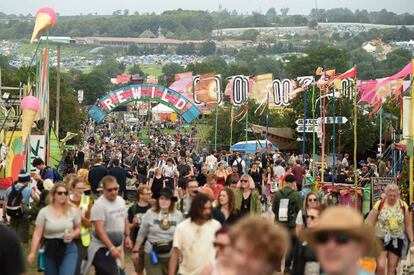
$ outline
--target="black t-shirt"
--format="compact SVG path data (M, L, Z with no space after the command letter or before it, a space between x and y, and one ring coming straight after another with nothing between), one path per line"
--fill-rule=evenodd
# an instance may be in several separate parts
M147 176L147 172L148 162L145 160L138 160L136 165L137 169L137 172L142 175Z
M262 170L261 168L257 168L259 169L255 171L250 170L249 173L255 183L257 184L262 182Z
M15 232L9 229L5 226L0 224L0 264L1 274L14 275L19 275L25 272L25 267L21 248L19 240Z
M240 211L239 213L241 217L249 214L250 213L251 203L251 193L247 199L246 200L243 196L242 199L242 201Z
M132 221L136 214L141 214L141 221L142 219L142 215L146 213L149 208L150 210L151 206L149 203L147 206L143 207L139 206L138 203L133 204L128 210L128 220L132 225ZM131 231L131 240L133 241L134 245L138 234L139 228L139 226L134 226Z
M200 187L205 185L206 183L206 175L205 175L202 173L201 173L196 177L198 178L196 178Z
M152 193L155 197L159 194L163 187L163 181L166 179L162 176L159 178L158 178L154 176L151 188Z
M189 165L183 164L184 165L179 164L177 167L177 169L179 173L179 178L182 179L189 174L191 169Z

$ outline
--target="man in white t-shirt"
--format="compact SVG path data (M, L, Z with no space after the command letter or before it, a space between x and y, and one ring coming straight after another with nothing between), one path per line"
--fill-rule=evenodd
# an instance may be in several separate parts
M180 257L180 262L178 272L181 275L199 275L205 266L213 261L215 257L215 250L213 245L216 231L221 227L220 223L212 218L212 205L209 197L204 194L200 193L193 198L188 218L178 225L174 234L173 245L173 249L169 263L169 275L173 275L176 274L178 264L178 260Z
M206 164L209 168L210 171L212 171L216 169L217 167L217 161L218 161L216 157L215 157L213 152L208 156L206 158Z
M86 275L91 263L95 266L95 275L118 274L119 268L117 262L121 257L123 244L131 250L132 244L130 237L129 223L128 222L125 202L118 194L119 186L116 180L113 176L106 176L101 180L103 193L95 202L92 208L90 221L93 223L92 237L92 241L88 250L88 263L82 269Z

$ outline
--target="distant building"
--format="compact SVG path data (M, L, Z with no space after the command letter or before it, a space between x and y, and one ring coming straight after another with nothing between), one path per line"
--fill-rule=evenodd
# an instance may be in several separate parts
M146 30L142 33L141 34L139 37L140 38L156 38L157 36L149 29Z

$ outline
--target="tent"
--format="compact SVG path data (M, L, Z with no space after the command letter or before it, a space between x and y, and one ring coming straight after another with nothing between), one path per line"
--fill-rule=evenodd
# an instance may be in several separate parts
M266 148L266 140L250 140L252 141L247 141L247 145L245 141L242 141L232 145L230 149L233 151L246 151L251 153L254 154L259 151L265 150ZM276 146L269 141L267 139L268 148L272 150L272 151L276 150Z
M175 113L175 111L166 105L160 103L151 109L153 120L158 121L163 121L170 120L170 115L173 113Z

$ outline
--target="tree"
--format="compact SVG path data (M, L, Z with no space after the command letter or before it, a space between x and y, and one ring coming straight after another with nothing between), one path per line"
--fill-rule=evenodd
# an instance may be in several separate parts
M311 19L310 21L309 19L308 26L310 29L316 29L318 25L318 23L315 19Z
M282 8L280 9L282 16L286 16L288 13L290 9L287 7Z
M72 85L75 90L84 90L84 99L83 104L88 105L95 104L96 100L100 98L109 92L111 88L110 79L108 75L99 70L94 70L87 74L82 74L77 77L75 81L73 81Z
M256 41L257 38L260 34L260 32L254 29L249 29L244 31L240 37L241 40L249 40Z
M122 13L122 11L120 10L116 10L111 14L115 16L120 16Z
M131 74L138 74L143 77L145 77L145 73L144 72L139 65L140 64L135 64L127 70Z
M272 18L272 19L276 17L277 15L276 9L273 7L271 8L267 11L265 15L266 15L266 17Z
M139 50L138 46L135 45L135 44L131 44L133 45L128 46L128 55L138 55L140 54L140 50Z
M236 56L236 60L239 61L244 61L248 63L250 63L254 61L258 56L258 55L257 51L253 48L242 48Z
M196 53L195 45L192 43L186 43L178 45L176 50L176 54L181 55L191 55Z
M128 9L124 9L123 14L124 16L128 16L129 14L129 10Z
M200 52L201 55L206 56L215 54L216 49L216 45L214 41L206 41L201 45Z

